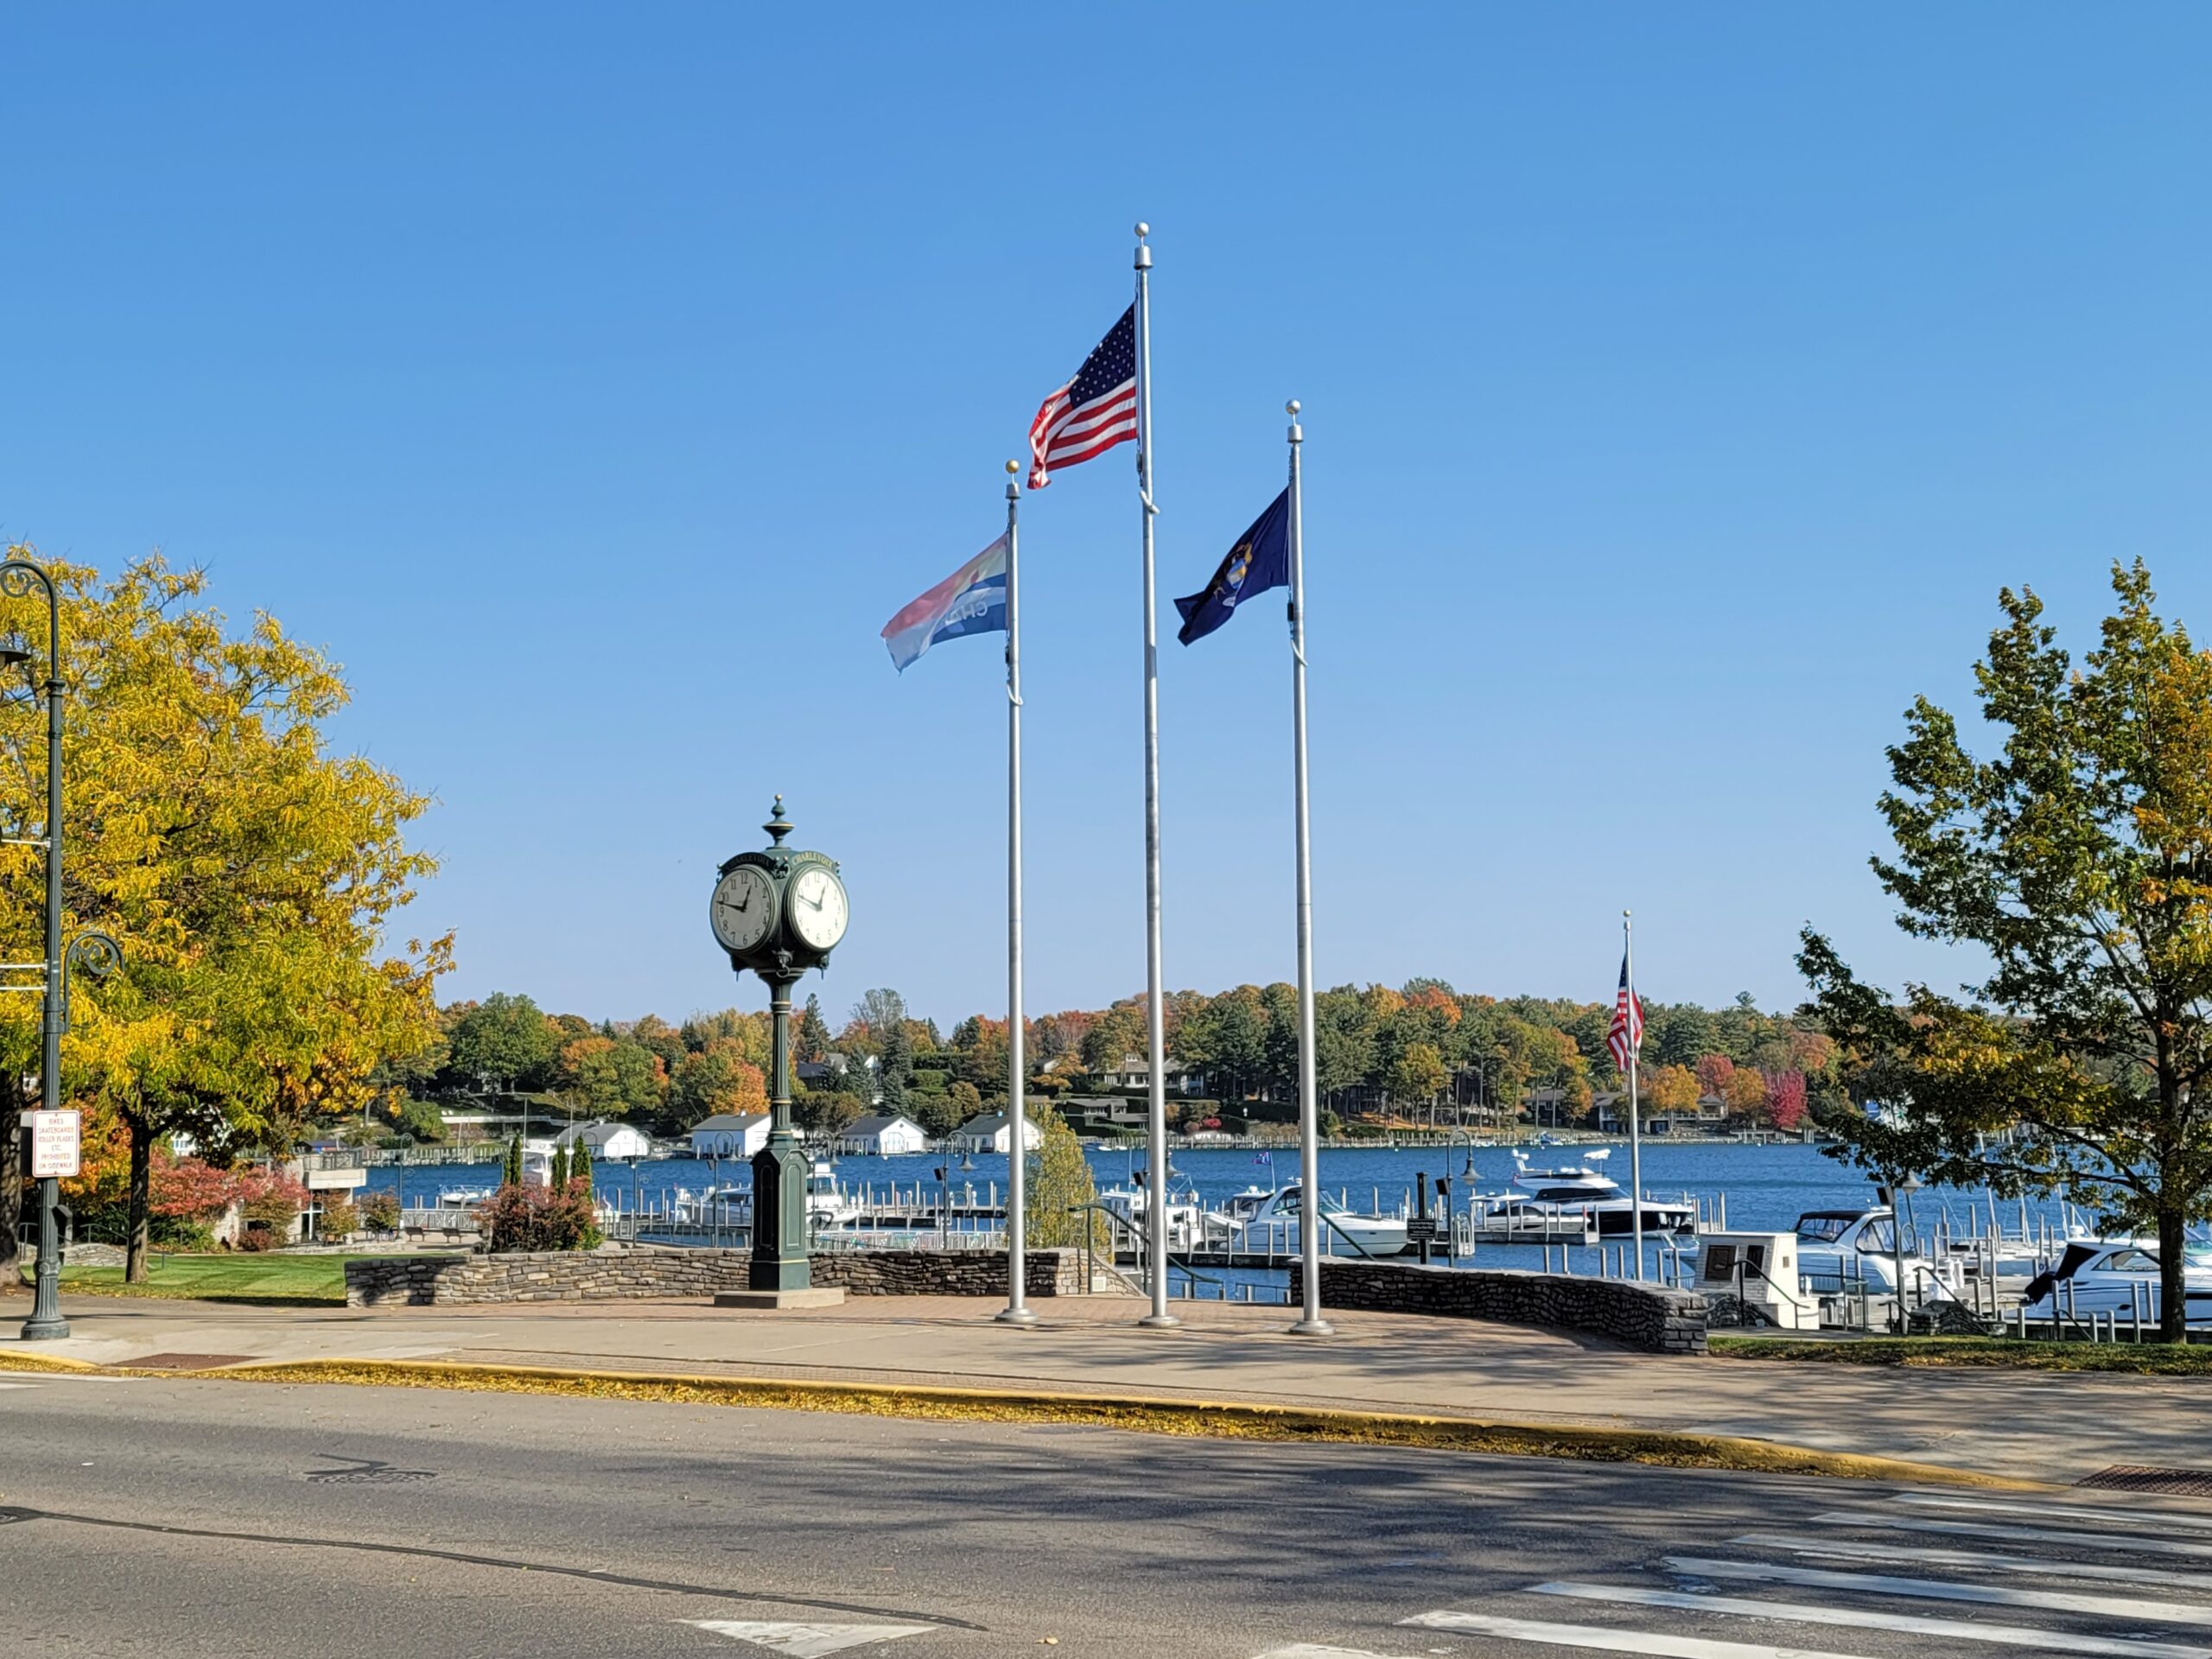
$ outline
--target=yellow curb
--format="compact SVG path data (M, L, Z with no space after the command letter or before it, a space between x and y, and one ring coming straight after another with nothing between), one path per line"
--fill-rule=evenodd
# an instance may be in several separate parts
M86 1373L100 1371L103 1368L96 1363L63 1356L0 1351L0 1370L60 1373Z
M504 1391L919 1418L1085 1425L1174 1435L1394 1446L1490 1453L2040 1492L2055 1490L2047 1484L1897 1459L1822 1451L1738 1436L1427 1416L1358 1410L963 1388L639 1373L424 1361L330 1360L264 1363L163 1376Z

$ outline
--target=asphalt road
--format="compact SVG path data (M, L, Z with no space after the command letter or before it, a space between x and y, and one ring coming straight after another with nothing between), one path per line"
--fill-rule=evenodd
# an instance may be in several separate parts
M1192 1659L1628 1652L1718 1659L2047 1652L2212 1659L2212 1509L2081 1493L2045 1499L1432 1452L1179 1440L1088 1429L977 1425L413 1389L0 1375L0 1628L22 1653L199 1659L786 1654L962 1659L1018 1655L1192 1656Z

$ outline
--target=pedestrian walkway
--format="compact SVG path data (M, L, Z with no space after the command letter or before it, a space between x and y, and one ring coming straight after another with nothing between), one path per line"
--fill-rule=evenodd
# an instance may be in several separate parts
M283 1307L82 1297L71 1300L69 1340L19 1348L9 1326L0 1352L35 1351L108 1364L331 1360L427 1360L625 1373L1029 1390L1084 1397L1158 1399L1438 1414L1490 1421L1727 1436L2068 1484L2117 1464L2194 1468L2212 1461L2212 1390L2198 1379L1976 1370L1903 1370L1674 1357L1634 1353L1573 1333L1395 1314L1338 1313L1333 1338L1289 1337L1286 1310L1228 1304L1181 1305L1185 1325L1170 1332L1140 1330L1122 1299L1040 1298L1037 1326L1014 1329L991 1319L997 1303L957 1298L856 1298L839 1308L759 1313L669 1301L370 1309Z
M1805 1517L1787 1530L1748 1533L1655 1558L1634 1580L1553 1580L1484 1597L1481 1608L1434 1607L1397 1619L1405 1638L1370 1649L1301 1643L1268 1646L1252 1659L1408 1659L1439 1635L1454 1639L1453 1651L1498 1656L1541 1649L1706 1659L1948 1659L1948 1656L2056 1653L2091 1659L2212 1659L2212 1515L2138 1505L2049 1504L1909 1491ZM955 1636L939 1625L750 1619L685 1620L742 1645L802 1659L824 1659L846 1649L921 1635Z
M1966 1652L2055 1653L2128 1659L2212 1659L2212 1516L2151 1508L2056 1504L1910 1491L1816 1514L1785 1530L1740 1534L1720 1545L1660 1556L1637 1582L1545 1580L1473 1611L1439 1608L1402 1620L1409 1627L1498 1643L1693 1659L1854 1659L1851 1651L1802 1646L1806 1626L1823 1643L1875 1638L1917 1656ZM1275 1649L1261 1659L1297 1659L1298 1649ZM1728 1624L1744 1627L1739 1636L1714 1633Z

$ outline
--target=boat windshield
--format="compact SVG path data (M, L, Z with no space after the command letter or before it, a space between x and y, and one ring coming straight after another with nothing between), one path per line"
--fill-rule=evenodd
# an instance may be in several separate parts
M1854 1214L1835 1213L1814 1213L1800 1216L1795 1230L1799 1240L1829 1243L1837 1242L1859 1217Z

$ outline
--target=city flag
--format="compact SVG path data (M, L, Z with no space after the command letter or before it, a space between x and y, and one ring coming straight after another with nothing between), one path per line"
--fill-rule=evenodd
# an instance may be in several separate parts
M1077 465L1138 435L1135 334L1135 308L1133 305L1088 356L1073 378L1046 397L1033 419L1029 436L1033 458L1028 480L1032 490L1046 486L1052 467Z
M1267 589L1287 585L1289 579L1288 535L1289 491L1286 489L1235 543L1202 592L1174 601L1184 620L1178 637L1185 646L1226 623L1241 601Z
M1628 959L1624 952L1613 1019L1609 1031L1608 1046L1618 1070L1625 1075L1632 1054L1639 1051L1644 1027L1643 1014L1630 981Z
M1003 535L952 575L901 609L884 627L881 632L896 668L901 672L938 641L982 632L1007 631L1007 537Z

